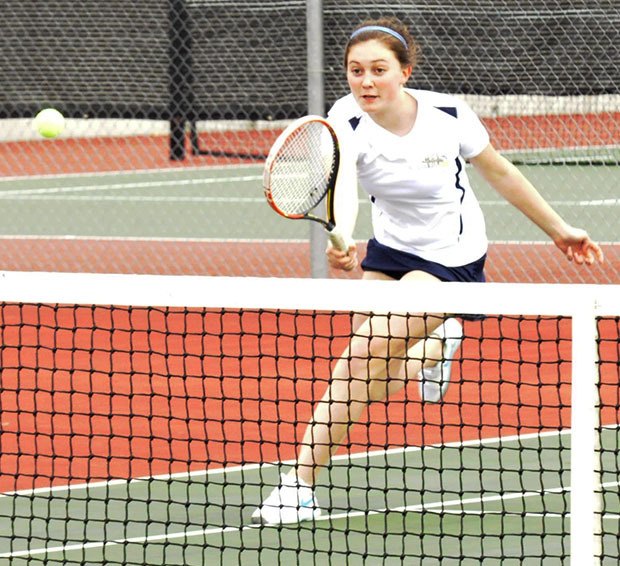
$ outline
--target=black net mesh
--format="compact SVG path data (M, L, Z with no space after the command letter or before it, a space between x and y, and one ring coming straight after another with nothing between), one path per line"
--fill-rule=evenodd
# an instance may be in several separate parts
M601 564L618 562L618 455L620 326L617 315L598 318L598 372L573 375L581 350L572 348L575 325L568 316L489 314L484 320L445 321L443 335L435 334L403 351L397 345L398 327L432 319L422 314L369 314L375 354L368 355L369 341L358 319L370 313L377 299L368 294L364 311L331 310L325 305L335 296L344 301L355 293L336 282L323 282L313 309L215 307L234 302L220 283L192 278L150 278L148 291L140 277L5 275L0 295L12 298L1 303L0 558L4 563L89 564L306 564L341 561L351 563L568 564L572 537L582 536L587 509L571 509L571 497L583 486L601 527ZM295 524L261 526L251 520L259 506L295 464L304 444L304 433L320 400L325 399L334 415L363 402L361 411L318 476L314 493L321 515ZM576 422L596 433L600 448L577 445L571 415L590 401L587 394L571 395L571 390L592 391L598 378L598 423ZM384 398L379 381L363 381L358 370L384 364L376 345L385 338L392 341L390 397ZM227 282L230 293L243 292L242 302L258 290L267 305L282 301L276 284L248 280ZM346 364L350 394L325 397L330 375ZM575 462L590 462L593 478L595 455L600 465L599 482L588 487L588 472L577 486ZM513 289L505 304L512 313L528 294L534 302L545 289ZM61 302L41 303L24 300L38 291ZM304 281L288 281L288 292L301 298ZM501 286L488 285L487 295L496 306ZM137 306L109 306L108 302L122 302L123 290ZM400 302L411 304L411 290L400 287ZM333 445L316 430L313 445ZM441 397L432 397L433 385L444 384ZM419 374L434 361L440 372ZM581 305L578 289L565 300ZM295 507L302 501L283 499L282 506ZM85 297L79 304L71 304L70 294ZM102 304L85 302L100 293ZM463 300L463 308L483 308ZM357 347L345 351L351 336ZM160 306L143 306L151 298ZM33 285L48 280L45 290ZM324 422L314 413L314 424Z

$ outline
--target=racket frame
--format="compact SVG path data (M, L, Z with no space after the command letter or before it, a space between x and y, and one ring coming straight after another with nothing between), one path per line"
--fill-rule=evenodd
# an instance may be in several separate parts
M295 120L284 129L273 144L266 159L263 176L263 187L266 200L275 212L288 219L305 219L320 223L324 227L333 246L342 251L348 251L348 246L344 237L335 226L334 196L340 163L340 147L336 132L326 119L317 115L308 115ZM279 208L273 198L271 191L271 171L280 151L291 135L301 127L313 122L317 122L324 126L331 137L334 149L334 165L324 193L312 209L305 212L295 213L288 213ZM326 220L310 212L319 205L325 199L326 213Z

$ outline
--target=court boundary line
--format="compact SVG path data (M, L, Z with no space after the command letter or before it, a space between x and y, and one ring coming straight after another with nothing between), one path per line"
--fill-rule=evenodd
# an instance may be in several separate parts
M307 243L309 239L263 238L202 238L131 236L100 236L64 235L0 234L0 240L38 240L61 241L104 241L169 242L244 243ZM543 246L554 248L555 244L546 240L489 240L490 245L520 245ZM620 241L600 241L599 244L603 246L620 246ZM362 238L354 241L362 244L367 242L368 238Z
M154 481L173 481L205 476L218 475L268 468L294 465L295 459L280 461L262 462L217 468L196 470L146 476L140 476L133 478L121 478L91 482L31 488L0 493L0 499L11 497L30 496L55 493L54 492L87 490ZM505 442L512 442L557 436L567 436L571 434L571 428L521 434L483 438L445 443L436 443L425 446L413 446L347 454L336 455L331 458L332 462L349 462L366 458L383 457L399 454L407 454L443 448L454 448L480 446ZM620 423L600 426L604 430L620 429Z
M604 199L591 199L569 200L547 200L548 204L555 206L586 207L604 206L613 205L620 205L620 198L606 198ZM479 203L482 206L495 206L510 207L515 208L512 204L505 200L497 199L499 200L480 200Z
M261 174L218 177L205 177L167 180L122 182L107 184L90 184L70 186L46 187L28 187L6 190L2 190L3 181L0 179L0 199L9 200L86 200L99 201L103 200L118 201L142 201L165 202L169 201L180 202L263 202L265 198L253 197L209 197L137 196L133 195L117 196L110 195L90 196L74 194L87 192L96 193L115 190L126 191L141 189L163 188L169 186L198 186L234 183L254 182L263 179ZM559 200L549 200L550 205L558 206L581 207L596 207L620 204L620 199L611 197L600 199ZM511 207L510 203L501 199L479 200L481 206L496 207ZM370 201L366 198L358 198L359 205L369 205Z
M190 173L196 171L224 170L228 169L249 168L260 168L261 164L251 163L241 163L237 164L220 164L185 167L181 166L177 167L140 169L105 171L66 173L43 174L37 175L19 175L0 177L0 186L5 182L7 183L19 181L41 180L56 179L90 177L99 177L125 175L129 176L149 174L153 173L160 174Z
M70 491L86 490L153 481L172 481L204 476L219 475L268 468L294 465L295 459L281 461L252 463L225 467L146 476L125 479L121 478L109 480L26 489L0 493L0 499L7 497L29 496L62 491ZM443 448L455 448L477 446L507 442L515 442L540 438L570 435L572 429L557 429L520 435L501 436L444 443L436 443L423 446L413 446L347 454L336 455L331 458L332 462L352 461L367 458L384 457L399 454L407 454ZM620 428L620 424L611 426Z
M114 539L110 541L97 541L53 547L36 548L0 554L0 558L14 558L80 551L131 544L144 544L181 539L186 540L190 538L222 534L267 528L272 529L287 529L299 527L299 523L280 525L263 525L243 524L233 527L224 526L171 533ZM390 513L446 513L451 514L455 512L445 508L454 505L461 506L472 504L519 499L525 499L529 497L540 497L550 494L571 492L570 486L539 490L507 493L480 497L425 503L389 508L361 510L348 512L322 515L303 524L309 524L343 519L347 520L355 518L382 515ZM464 515L471 514L499 514L500 512L486 512L478 511L470 512L462 509L456 512ZM539 517L540 513L513 513L519 517ZM600 487L608 487L620 485L620 481L602 483ZM543 516L551 518L564 518L565 515L555 513ZM612 520L616 520L620 515L612 514ZM601 518L606 519L606 515Z
M26 557L131 544L141 544L222 534L260 528L286 528L286 525L269 527L243 524L235 527L217 527L119 539L89 542L60 546L29 549L0 554L0 558L11 558ZM0 494L0 499L5 497L28 496L64 491L68 492L85 489L107 488L118 485L126 485L145 482L178 480L194 477L226 474L294 464L295 459L276 462L260 463L186 472L98 482L15 491ZM384 514L392 512L402 513L419 512L455 513L446 507L525 498L549 494L571 492L571 486L538 490L452 500L417 504L392 508L372 509L323 515L313 520L317 522L329 521ZM571 429L567 428L517 435L483 438L445 443L438 443L425 446L415 446L333 456L332 461L350 461L359 459L417 452L442 448L456 448L497 444L556 436L560 437L571 434ZM620 480L600 484L601 488L616 486L620 485ZM620 423L600 427L604 430L620 429ZM601 518L616 520L620 516L612 514ZM464 514L481 512L461 509L459 513Z
M0 199L31 200L50 198L54 198L58 200L69 200L66 196L60 197L56 195L66 195L70 193L111 191L116 190L127 190L161 188L165 187L198 186L257 181L262 179L262 175L241 175L221 177L212 177L166 180L121 182L105 184L90 184L49 187L27 187L4 190L0 189ZM138 198L127 196L114 196L108 195L110 199L123 200L130 198ZM84 197L83 198L101 199L102 197ZM213 197L201 197L209 201ZM264 201L264 197L256 200Z
M151 476L141 476L125 479L121 478L109 480L52 486L10 491L0 493L0 498L39 495L61 491L72 491L87 490L154 481L172 481L212 475L222 475L268 468L294 465L295 459L272 462L258 462L250 464L241 464L237 466L232 466L167 474L158 474ZM399 454L409 454L426 450L436 450L442 448L455 448L475 446L481 446L506 442L515 442L553 436L561 436L570 435L571 429L563 429L529 433L522 435L499 436L486 438L477 438L469 440L430 444L426 446L410 446L403 448L392 448L385 450L375 450L368 452L357 452L353 454L340 454L332 457L331 462L341 462L359 460L366 458L384 457Z
M146 242L186 242L191 243L195 242L216 243L279 243L285 244L294 243L307 243L308 239L285 239L245 238L201 238L181 237L117 236L93 236L71 235L0 235L0 240L38 240L61 241L100 241L105 242L109 241ZM362 242L366 240L358 240Z

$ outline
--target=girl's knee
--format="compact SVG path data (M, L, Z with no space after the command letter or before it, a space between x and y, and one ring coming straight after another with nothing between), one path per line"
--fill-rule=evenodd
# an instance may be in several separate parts
M387 379L381 379L375 378L369 380L368 385L368 401L370 402L381 401L387 398L389 389Z

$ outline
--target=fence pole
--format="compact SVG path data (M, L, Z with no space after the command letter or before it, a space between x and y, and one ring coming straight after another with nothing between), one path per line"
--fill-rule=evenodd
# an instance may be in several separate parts
M169 0L168 4L169 12L169 106L168 110L170 126L169 151L169 160L180 161L186 158L185 144L185 128L191 104L191 36L189 28L189 17L187 11L186 0Z
M324 85L323 23L323 9L322 0L306 0L307 72L308 113L323 116L325 112ZM310 222L310 250L311 272L312 278L328 278L328 267L324 251L327 244L327 238L322 226L315 222Z

